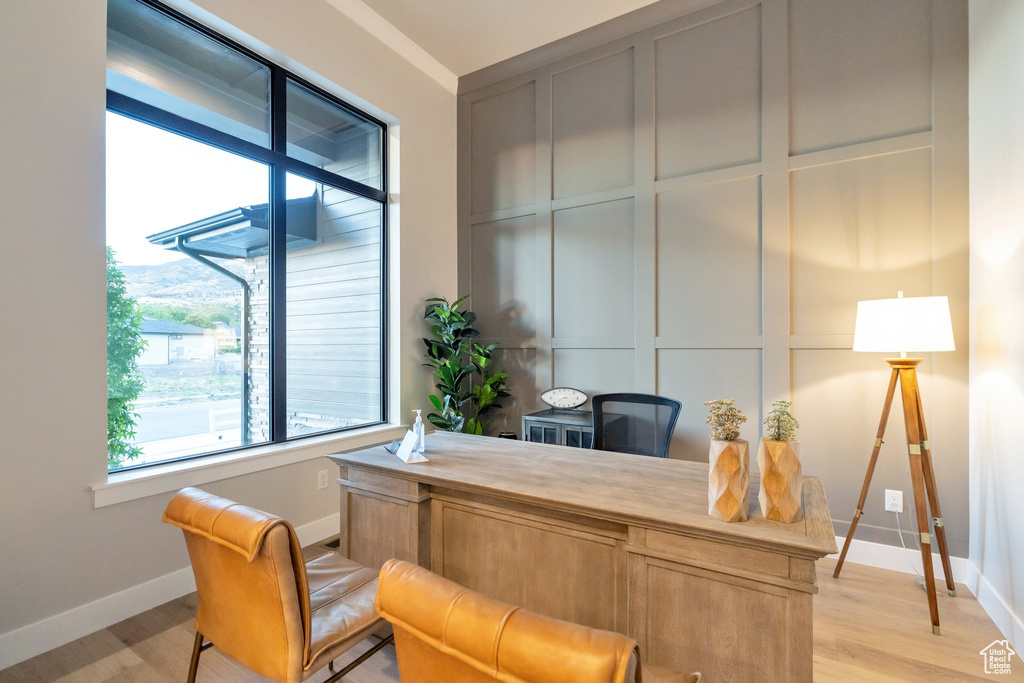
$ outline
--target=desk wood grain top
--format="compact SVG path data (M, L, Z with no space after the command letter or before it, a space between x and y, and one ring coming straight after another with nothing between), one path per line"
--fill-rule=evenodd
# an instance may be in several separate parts
M837 551L832 523L820 478L805 476L803 487L804 520L789 525L764 519L758 508L755 490L751 496L752 511L749 522L726 523L708 516L708 464L647 457L436 431L426 437L428 463L406 464L380 446L327 456L337 464L449 489L486 494L611 521L666 530L815 559Z

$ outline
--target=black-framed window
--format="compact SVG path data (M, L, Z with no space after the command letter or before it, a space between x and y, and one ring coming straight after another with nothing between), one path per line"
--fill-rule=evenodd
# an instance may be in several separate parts
M277 65L154 0L108 0L107 73L108 466L111 472L382 423L386 418L386 350L387 128L383 122Z

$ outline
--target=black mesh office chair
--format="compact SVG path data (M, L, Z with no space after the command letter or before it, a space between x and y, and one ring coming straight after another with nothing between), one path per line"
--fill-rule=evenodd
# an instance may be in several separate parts
M681 408L680 401L655 395L630 393L597 394L591 398L594 424L593 449L665 458L674 428Z

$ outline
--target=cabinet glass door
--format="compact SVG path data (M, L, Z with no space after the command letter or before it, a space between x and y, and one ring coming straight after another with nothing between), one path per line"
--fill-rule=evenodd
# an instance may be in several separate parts
M528 440L531 442L536 442L538 443L543 442L543 430L541 425L530 423L528 425Z
M556 445L559 443L558 434L559 430L557 425L552 426L543 426L543 443Z

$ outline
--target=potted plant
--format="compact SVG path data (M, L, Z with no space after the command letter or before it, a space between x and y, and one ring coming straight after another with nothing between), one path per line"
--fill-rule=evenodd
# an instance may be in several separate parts
M449 431L482 434L489 421L484 419L485 414L501 406L500 400L511 396L505 388L508 377L501 369L493 367L492 353L497 345L482 345L472 341L480 334L473 326L476 321L475 313L461 309L468 295L451 302L444 298L428 298L423 318L430 326L431 338L423 338L426 349L427 366L432 368L438 393L428 397L436 412L426 415L429 422L437 428Z
M709 459L709 515L727 522L747 521L749 508L749 446L747 441L740 439L740 425L748 419L734 405L734 399L719 399L703 403L710 408L706 423L712 425Z
M790 411L792 401L776 400L771 405L771 409L763 421L765 432L758 449L757 460L760 472L759 502L762 513L766 519L789 523L803 519L802 504L802 469L799 457L799 442L794 438L799 424Z

